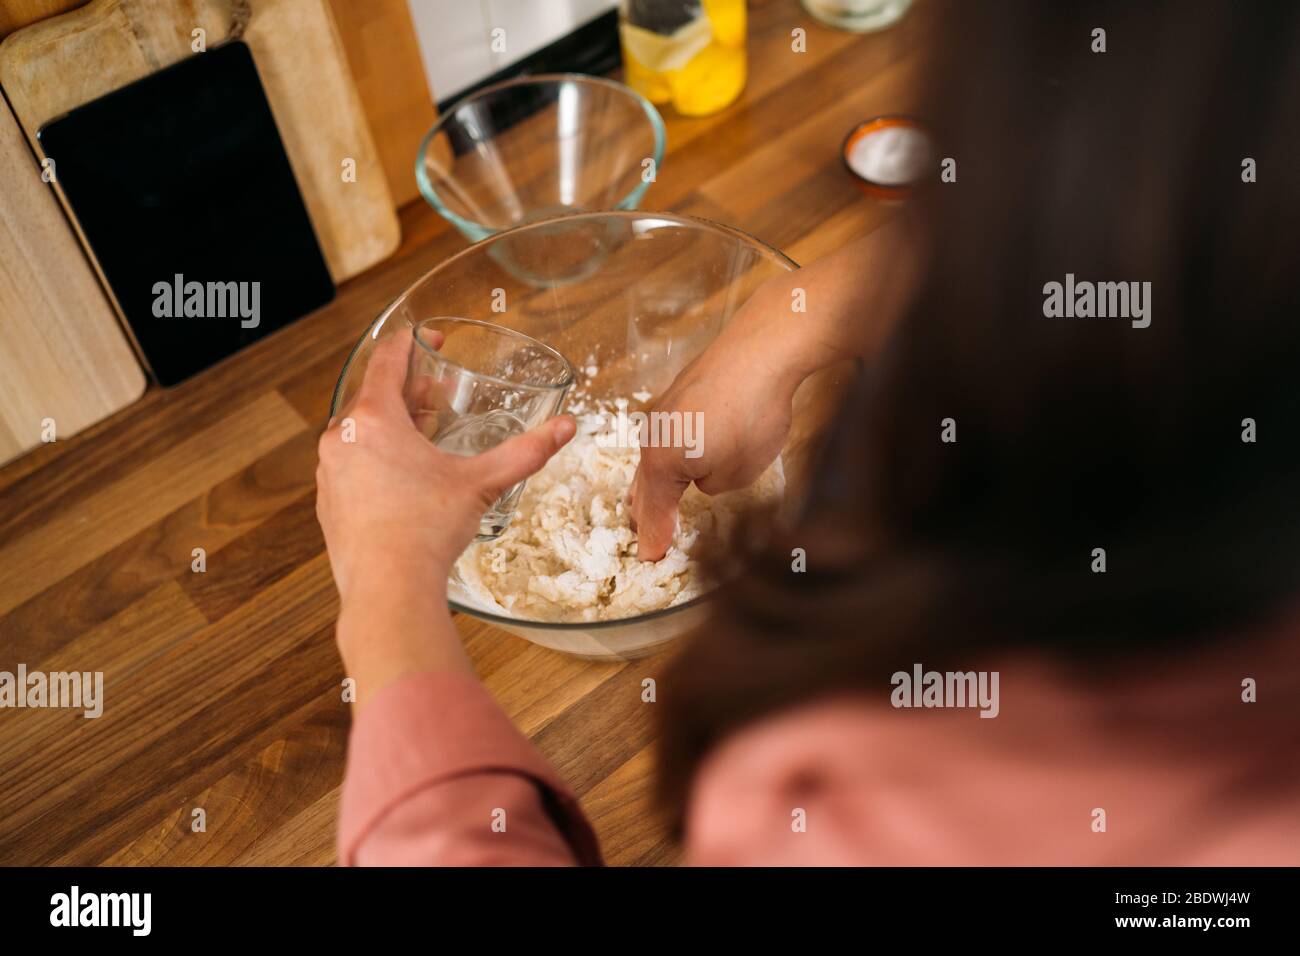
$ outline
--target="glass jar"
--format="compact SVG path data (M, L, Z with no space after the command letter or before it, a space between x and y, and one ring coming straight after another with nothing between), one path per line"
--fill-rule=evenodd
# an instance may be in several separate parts
M830 26L854 32L868 32L884 29L895 23L911 6L913 0L803 0L804 7L818 19Z
M747 77L746 18L745 0L620 0L620 32L627 84L656 105L671 104L679 113L689 116L705 116L719 111L734 102L743 89Z

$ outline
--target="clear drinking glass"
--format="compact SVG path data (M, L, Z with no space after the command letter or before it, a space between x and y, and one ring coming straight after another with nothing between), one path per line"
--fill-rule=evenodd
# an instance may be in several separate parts
M544 422L561 411L567 393L574 381L574 370L557 350L523 333L483 321L452 317L431 317L416 324L403 395L417 429L436 446L457 455L470 456L484 452ZM495 539L506 529L526 483L522 481L502 495L481 518L478 541Z

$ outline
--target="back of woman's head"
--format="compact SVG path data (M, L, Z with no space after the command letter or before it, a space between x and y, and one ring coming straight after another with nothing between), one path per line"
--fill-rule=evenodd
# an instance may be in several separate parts
M1300 38L1300 12L1293 4L1176 3L1054 3L1021 2L928 4L940 33L927 85L926 114L956 181L936 183L914 211L928 224L930 250L920 291L880 356L869 362L824 449L818 479L798 525L768 541L717 599L715 623L682 651L662 713L665 803L678 807L696 761L727 731L777 707L836 690L870 686L885 701L892 671L948 656L964 668L1020 644L1097 665L1140 650L1159 654L1225 638L1275 614L1300 590ZM808 570L792 572L791 550L804 548Z

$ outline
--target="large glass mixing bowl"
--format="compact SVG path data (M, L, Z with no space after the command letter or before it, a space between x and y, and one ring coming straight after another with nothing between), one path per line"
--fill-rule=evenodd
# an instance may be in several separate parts
M346 361L334 393L330 415L341 415L357 392L376 341L431 316L452 315L500 324L539 339L562 353L586 380L585 370L597 369L584 388L592 398L625 398L639 391L660 395L681 369L707 346L761 283L797 267L785 254L738 230L703 220L668 213L599 212L524 225L488 238L443 261L407 289L368 327ZM453 572L450 582L451 607L548 648L591 658L629 658L646 654L699 624L707 610L708 596L636 617L598 622L556 623L511 618L477 605ZM834 406L835 396L848 377L842 365L807 379L795 397L793 429L781 456L788 504L801 496L817 432ZM516 271L502 266L501 246L509 245L508 262L529 262L531 275L564 274L565 280L541 284L516 278ZM578 258L590 265L574 270Z

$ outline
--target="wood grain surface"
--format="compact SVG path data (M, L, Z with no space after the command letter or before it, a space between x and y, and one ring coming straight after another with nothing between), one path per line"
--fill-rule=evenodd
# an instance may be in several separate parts
M350 714L340 698L341 666L332 640L337 600L314 511L315 445L339 368L361 330L399 291L465 242L421 202L403 209L403 244L390 260L342 288L336 302L175 389L151 392L129 409L71 441L43 447L0 471L0 668L103 670L106 701L103 717L91 721L67 710L0 710L0 864L330 864ZM892 213L860 193L840 163L840 144L852 124L876 114L908 111L925 27L918 10L884 34L857 36L820 27L793 0L752 0L749 84L739 103L712 118L669 118L669 153L643 205L731 222L807 262L876 227ZM654 761L652 705L640 702L641 679L662 674L664 654L629 663L593 663L561 656L462 616L457 621L478 672L498 701L579 794L613 864L670 865L681 857L648 804ZM792 53L790 31L807 29L807 53ZM206 548L207 572L191 573L192 548ZM207 832L191 832L192 809L206 810Z
M135 401L145 390L145 376L120 325L54 194L13 115L0 100L0 343L0 464L41 443L46 420L53 423L56 436L67 438Z
M21 28L37 21L51 17L84 5L90 0L4 0L0 5L0 39Z
M352 277L389 255L400 241L399 225L383 171L327 0L251 0L252 17L244 37L251 50L282 139L328 265L336 282ZM93 0L89 5L19 30L0 43L0 84L35 149L38 129L52 118L192 55L192 30L204 29L208 47L226 38L232 21L230 0ZM343 160L356 160L356 181L343 181ZM157 157L142 157L142 164L159 161Z
M397 208L420 196L414 176L414 159L421 141L437 119L437 112L425 74L414 25L407 0L329 0L347 55L349 64L376 145L392 197Z

